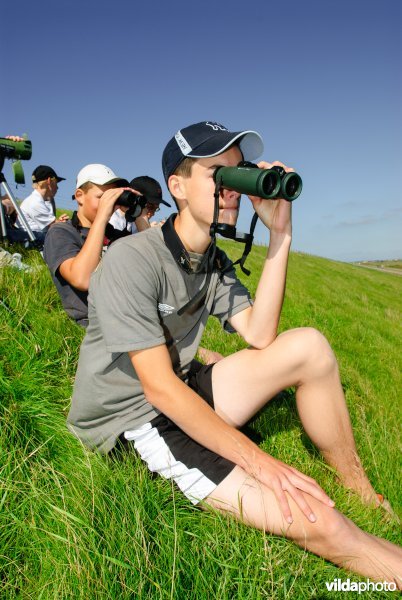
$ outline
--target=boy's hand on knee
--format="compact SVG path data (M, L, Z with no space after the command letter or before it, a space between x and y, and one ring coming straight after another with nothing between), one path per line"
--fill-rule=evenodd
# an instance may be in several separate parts
M292 523L293 519L287 496L288 493L309 521L316 522L316 516L307 501L305 495L308 494L318 500L330 507L334 507L335 504L324 491L315 480L269 455L265 454L264 466L260 464L260 470L257 479L269 487L274 493L284 517L288 523Z

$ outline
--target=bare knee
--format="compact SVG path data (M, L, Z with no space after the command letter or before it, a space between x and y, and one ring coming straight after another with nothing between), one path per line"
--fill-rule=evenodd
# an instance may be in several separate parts
M327 340L323 334L314 328L305 328L301 330L301 344L305 350L305 363L309 366L313 366L316 372L324 373L333 369L337 365L335 356Z
M352 547L354 539L358 530L356 526L336 509L326 509L317 515L317 521L309 527L303 534L299 534L293 538L295 542L315 553L326 557L338 562L341 558L345 550Z
M334 354L327 340L323 334L316 329L307 327L293 330L281 335L285 337L289 333L288 341L290 354L293 358L295 362L295 366L299 368L301 376L300 378L302 382L313 377L321 377L337 370L337 362Z

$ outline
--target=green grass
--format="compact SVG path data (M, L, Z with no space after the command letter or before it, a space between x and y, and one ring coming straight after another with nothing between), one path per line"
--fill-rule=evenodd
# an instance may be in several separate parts
M168 481L152 478L138 459L130 455L109 459L88 451L66 430L65 421L83 331L65 316L46 267L29 274L7 269L0 270L0 298L11 308L12 314L0 306L0 467L0 595L1 599L105 598L250 599L267 598L282 599L341 598L344 594L326 591L325 582L351 575L285 541L245 527L225 517L193 508ZM402 279L388 274L296 253L290 259L287 289L280 330L301 326L318 327L328 338L339 358L342 380L354 427L359 452L375 488L387 496L394 508L401 510L400 473L401 308ZM381 511L364 508L355 496L338 487L334 476L308 442L299 424L292 392L288 391L266 408L251 425L267 451L315 477L335 500L338 507L367 531L401 544L399 528L383 518ZM203 337L203 344L226 355L245 346L238 336L223 333L218 323L212 319ZM240 275L254 293L266 248L255 247L250 256L251 278ZM234 259L241 253L241 247L226 242L222 245ZM41 260L35 252L25 253L25 261L41 266ZM390 598L392 593L365 592L367 598Z
M62 214L68 214L70 218L71 218L74 211L72 209L58 208L56 210L56 216L58 217Z

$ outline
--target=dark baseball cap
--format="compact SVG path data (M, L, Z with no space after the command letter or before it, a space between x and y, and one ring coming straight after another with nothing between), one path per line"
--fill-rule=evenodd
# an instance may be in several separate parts
M188 126L178 131L165 147L162 158L162 168L166 183L170 175L172 175L183 160L188 157L195 158L206 158L215 156L221 154L237 141L244 160L252 161L261 155L263 151L263 142L261 137L257 132L249 130L237 132L230 132L227 128L220 124L212 121L204 121L199 123Z
M161 203L169 207L172 207L169 203L162 199L162 192L161 187L157 180L151 177L147 176L140 176L131 180L130 187L136 190L146 197L147 201L153 204L157 204Z
M35 183L46 180L50 177L52 178L56 178L58 182L65 180L63 177L59 177L56 173L50 166L44 165L40 165L36 167L32 174L32 182Z

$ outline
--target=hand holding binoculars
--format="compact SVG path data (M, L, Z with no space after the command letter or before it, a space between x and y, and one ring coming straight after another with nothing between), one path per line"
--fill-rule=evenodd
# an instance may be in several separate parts
M134 222L136 218L140 215L147 202L146 197L142 195L135 194L129 190L124 190L114 205L126 207L129 209L125 212L126 222Z
M302 179L296 172L286 172L281 166L274 166L269 169L260 169L256 164L246 161L242 161L235 167L218 167L214 174L214 180L222 187L246 194L259 197L265 199L283 198L289 201L295 200L300 194L302 190Z

